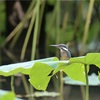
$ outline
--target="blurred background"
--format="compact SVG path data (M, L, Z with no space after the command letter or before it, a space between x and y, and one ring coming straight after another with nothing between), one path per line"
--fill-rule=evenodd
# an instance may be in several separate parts
M67 45L73 57L81 56L86 54L89 52L100 52L100 1L98 0L0 0L0 65L15 63L24 61L28 61L43 58L49 57L56 56L59 58L59 50L49 46L52 44L58 44L62 43ZM64 92L65 90L64 100L84 100L84 91L81 86L68 85L64 85ZM15 89L15 93L17 94L24 95L28 93L25 90L24 82L20 75L16 75L14 81ZM6 90L10 90L10 77L6 77L0 76L0 88ZM90 100L99 100L100 87L90 87ZM56 83L59 83L57 79L53 78L55 79L52 79L48 88L49 91L57 92L58 88ZM59 98L57 97L35 97L34 100L56 100ZM90 75L93 71L97 74L99 69L95 67L92 65L89 73ZM27 80L28 76L23 77ZM25 97L24 97L24 99L30 99ZM29 85L28 81L26 85ZM34 91L36 91L35 88Z

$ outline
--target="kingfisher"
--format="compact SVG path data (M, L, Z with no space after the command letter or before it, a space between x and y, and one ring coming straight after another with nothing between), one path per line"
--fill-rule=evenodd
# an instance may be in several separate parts
M67 45L63 44L58 44L54 45L49 45L52 46L56 47L60 49L61 59L62 60L69 60L71 58L71 54L69 50L68 49Z

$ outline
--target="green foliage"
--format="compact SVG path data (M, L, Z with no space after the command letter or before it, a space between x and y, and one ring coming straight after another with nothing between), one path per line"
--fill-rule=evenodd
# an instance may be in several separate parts
M46 35L46 44L46 49L45 47L46 52L46 56L49 56L49 44L54 44L60 43L73 42L72 44L76 45L76 47L79 47L83 39L84 41L84 36L86 40L82 45L84 47L83 51L88 50L86 51L91 50L90 47L95 48L95 44L99 41L98 35L100 30L99 26L99 16L98 18L99 12L99 6L97 1L94 3L98 5L93 6L93 11L92 9L93 14L90 14L91 17L86 18L90 11L88 10L90 2L92 1L89 2L85 0L85 2L80 2L76 3L75 1L70 2L66 1L54 0L46 0L48 1L42 0L33 0L30 4L29 8L25 15L21 21L16 27L9 35L5 40L5 38L1 33L5 31L5 21L6 17L5 6L5 1L0 1L0 45L4 44L2 45L4 46L0 48L6 48L6 46L12 48L17 42L18 38L23 38L19 36L24 28L25 23L29 20L31 20L26 34L27 34L22 48L21 55L21 61L23 61L25 56L25 54L27 47L32 31L32 29L34 34L33 37L34 37L32 45L32 55L31 59L35 59L33 58L39 54L34 52L36 52L36 44L38 45L41 31L42 26L41 28L42 23L44 23L41 19L46 18L44 26ZM20 63L3 66L0 67L0 75L7 76L13 75L19 73L25 74L29 75L30 79L30 83L37 89L41 90L45 90L46 89L51 78L54 75L61 70L65 73L72 79L80 81L85 83L86 82L85 71L85 64L88 73L90 66L90 64L93 64L100 68L100 54L98 53L90 53L85 56L81 57L76 57L72 58L68 61L60 61L56 58L49 58L38 60ZM84 33L87 28L86 29L84 28L89 19L90 21L89 29L86 32L87 35L86 38L84 34ZM49 4L51 8L50 9L50 13L47 6L46 13L43 14L45 6L45 4ZM10 41L12 41L11 47L7 44ZM54 53L56 51L54 50L51 48ZM99 80L100 78L100 73L98 73L99 75ZM79 54L83 50L80 50ZM91 44L93 45L91 47L90 43ZM39 51L38 49L37 47L37 51ZM35 26L35 27L32 26L36 25ZM75 49L72 50L75 51ZM14 37L13 39L11 38ZM85 44L86 46L83 45Z
M48 76L51 71L52 73L52 70L54 70L52 75L50 76L52 76L58 72L58 71L62 70L70 77L75 80L76 80L86 83L85 72L84 66L87 65L88 69L89 72L89 66L90 64L99 65L100 65L100 53L90 53L85 56L81 57L75 57L70 59L69 62L65 61L63 62L61 61L57 62L56 60L56 63L58 63L58 66L55 66L55 70L51 68L52 66L48 64L50 63L44 64L46 63L41 63L37 62L37 64L33 66L30 76L30 80L32 80L31 83L34 87L35 86L37 85L36 82L37 84L38 82L38 86L36 87L35 88L43 90L45 90L48 84L51 77L49 76ZM42 68L41 69L43 70L38 72L33 71L40 68L40 67ZM44 66L46 67L42 67L41 67L41 66ZM100 67L100 66L97 66L99 67ZM44 80L41 80L42 79Z
M21 99L15 98L15 94L13 92L9 91L0 90L0 100L23 100Z
M58 58L54 57L50 57L52 58L40 59L42 60L37 60L26 62L14 64L6 65L1 66L0 69L0 75L6 76L10 76L21 72L21 73L25 74L29 74L33 65L37 62L48 62L58 60Z
M30 82L36 89L41 90L46 90L46 89L51 78L51 77L61 70L62 70L71 78L75 80L76 80L86 83L85 72L85 65L87 65L87 72L88 72L90 67L89 65L93 64L100 68L100 53L88 53L86 56L76 57L71 58L69 61L64 60L63 62L63 60L59 61L56 57L43 59L39 60L37 60L26 62L15 64L8 65L2 66L0 68L0 75L8 76L11 75L16 74L20 72L24 74L28 74L30 78L29 80Z
M14 100L14 93L10 92L7 93L2 96L0 96L0 100Z

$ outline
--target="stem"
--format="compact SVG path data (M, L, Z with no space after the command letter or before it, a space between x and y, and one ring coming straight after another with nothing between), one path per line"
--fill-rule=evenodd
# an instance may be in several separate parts
M82 96L82 100L85 100L86 95L85 91L85 87L84 86L80 86Z
M64 71L60 70L60 100L63 100L63 83L64 85L63 80L63 72Z
M56 44L60 43L61 42L60 35L60 0L57 0L56 7L56 12L57 10L56 16L57 14L56 19ZM63 72L64 71L60 70L60 100L63 100ZM59 54L57 50L56 52L56 56L59 56Z
M30 87L30 94L32 94L30 95L34 94L34 89L32 85L30 83L29 89ZM31 96L30 99L31 100L35 100L34 96Z
M39 45L40 40L39 42L41 28L42 28L41 25L42 27L43 16L45 7L46 1L44 0L43 4L41 4L40 15L40 16L39 20L40 18L39 23L38 30L37 35L38 33L37 40L37 45ZM37 48L36 53L36 58L39 58L39 48ZM45 48L45 50L46 50L46 49Z
M80 52L80 55L82 55L84 51L86 42L88 37L88 32L91 20L92 13L94 2L94 0L90 0L89 7L87 14L86 23L85 24L83 36L82 45Z
M31 52L32 56L31 54L31 60L34 60L35 58L36 48L38 35L39 22L39 18L40 8L40 0L37 0L36 5L36 16L35 25L33 37L32 46L32 54ZM33 93L33 88L30 84L30 91L32 95ZM34 100L34 99L35 98L31 99Z
M52 12L52 16L51 14L52 18L50 19L50 23L48 24L49 28L47 32L46 31L47 35L46 33L46 38L45 47L46 57L47 57L51 56L49 54L49 46L48 48L50 39L49 38L51 33L50 29L51 30L53 25L55 21L56 13L56 6L54 6L54 8Z
M37 40L38 34L39 20L39 12L40 8L39 10L40 5L40 1L38 0L37 0L36 9L37 13L36 14L36 18L35 25L33 38L32 47L32 54L31 59L32 61L35 57L36 49Z
M14 55L4 47L3 49L2 47L2 49L7 56L14 62L18 62L18 61L15 56L16 55Z
M28 84L24 75L22 75L22 78L23 84L25 88L26 93L29 94L30 92L29 93L29 88Z
M57 0L56 9L56 44L59 44L61 42L60 39L60 0ZM57 50L56 52L56 56L59 56L59 52Z
M85 71L86 83L86 100L89 100L89 85L88 78L87 69L87 65L85 65Z
M26 92L28 94L30 94L29 88L28 84L24 75L22 75L22 78L21 76L23 84Z
M0 64L1 66L2 58L1 47L0 48Z
M15 35L10 44L10 50L13 49L13 48L17 42L20 37L21 33L22 33L23 27L21 27L21 28Z
M11 76L11 91L15 92L14 91L14 76Z
M26 50L29 40L31 33L33 27L36 14L36 10L35 12L36 8L34 8L33 11L32 17L30 23L27 33L25 39L22 49L21 54L21 62L24 58Z
M31 4L24 18L23 19L16 27L8 36L2 45L3 46L5 46L16 34L24 25L27 21L29 18L30 20L30 18L32 14L31 15L31 10L34 5L34 3L31 3ZM33 2L33 1L32 0L32 2Z

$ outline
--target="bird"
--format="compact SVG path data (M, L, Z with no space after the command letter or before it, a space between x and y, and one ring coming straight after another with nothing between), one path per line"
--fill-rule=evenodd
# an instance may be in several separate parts
M61 59L62 60L69 60L71 58L71 54L69 50L68 51L68 47L64 44L58 44L54 45L49 45L52 46L56 47L60 49ZM53 71L55 70L52 70L48 75L48 76L52 76L53 75Z
M63 44L57 44L53 45L49 45L52 46L56 47L60 49L61 59L62 60L69 60L71 58L71 54L69 50L68 49L67 45Z

